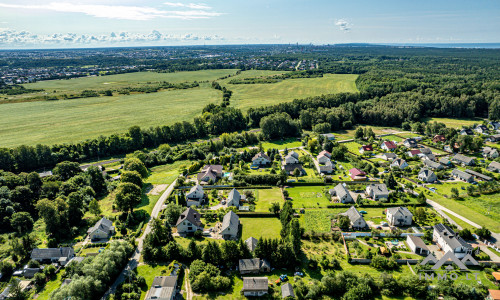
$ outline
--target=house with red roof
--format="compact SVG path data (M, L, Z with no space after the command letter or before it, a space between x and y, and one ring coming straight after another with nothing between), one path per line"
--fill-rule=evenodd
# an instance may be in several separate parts
M440 142L445 142L446 140L445 136L441 135L435 135L433 139L433 142L437 143Z
M372 145L362 145L364 146L360 147L359 152L362 154L369 152L373 152L373 148Z
M419 155L420 153L421 155L421 151L417 149L413 149L415 150L411 150L407 152L407 155L410 157L415 157Z
M392 141L384 141L383 143L382 141L381 148L387 151L395 151L393 150L397 149L397 145Z
M366 174L365 172L361 170L356 168L353 168L349 170L350 175L352 180L355 181L362 181L366 180Z

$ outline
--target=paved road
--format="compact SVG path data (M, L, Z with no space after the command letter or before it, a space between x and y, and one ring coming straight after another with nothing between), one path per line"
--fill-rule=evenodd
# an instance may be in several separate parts
M448 214L452 215L458 218L474 227L478 228L482 228L483 227L462 216L456 213L437 203L431 200L427 199L427 203L437 210L439 209L439 210L443 211Z
M135 250L126 267L122 271L119 276L113 284L101 299L104 300L111 294L115 291L119 284L121 284L125 279L128 269L133 270L138 266L141 254L143 247L143 242L147 234L151 231L151 227L150 222L153 218L157 218L166 200L170 195L174 189L177 179L164 191L164 192L158 200L155 205L152 211L151 216L146 227L143 234L136 240L138 246Z

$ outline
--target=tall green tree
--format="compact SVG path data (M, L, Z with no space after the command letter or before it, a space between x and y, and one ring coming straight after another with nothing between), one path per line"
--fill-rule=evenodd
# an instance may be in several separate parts
M131 212L134 207L141 203L141 196L142 192L140 188L136 185L131 183L120 183L118 187L117 186L117 191L115 197L115 202L116 206L120 211L127 212Z

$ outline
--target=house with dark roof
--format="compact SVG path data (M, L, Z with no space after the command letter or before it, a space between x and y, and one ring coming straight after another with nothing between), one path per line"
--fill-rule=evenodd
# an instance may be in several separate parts
M448 167L452 165L451 161L449 159L442 157L444 158L440 158L439 163L446 167Z
M289 175L294 176L294 172L296 168L297 169L300 171L300 175L298 176L302 176L306 175L306 173L302 166L302 164L298 163L289 163L291 164L286 164L282 166L284 171Z
M271 271L271 267L268 261L264 259L257 258L253 258L251 259L240 259L239 262L239 270L240 274L256 274L264 272L269 272Z
M401 169L404 169L408 167L409 166L407 162L403 159L399 158L397 158L393 160L390 166L391 168L394 167Z
M31 255L31 259L39 262L43 264L55 263L59 263L63 266L76 255L72 247L61 247L59 248L36 248L32 250Z
M197 174L197 179L199 184L207 184L211 182L214 183L219 179L222 178L223 169L222 165L205 165L202 170L202 171Z
M384 141L383 143L382 141L381 147L380 145L381 149L382 149L386 151L395 151L393 150L397 149L397 145L392 141Z
M425 159L423 163L427 167L434 170L440 170L444 169L444 166L441 164L428 159Z
M433 227L433 239L437 244L445 253L450 252L454 253L456 257L460 259L464 257L468 254L472 254L473 248L464 240L450 228L446 225L442 224L438 224Z
M397 158L397 155L393 153L384 153L382 156L383 159L387 161L391 161Z
M407 237L406 241L409 247L413 253L420 255L427 256L430 252L428 248L424 242L420 237L416 236L409 234L411 235L407 235Z
M437 181L437 177L434 172L428 169L422 168L418 175L418 179L422 181L427 183L431 183Z
M482 154L484 158L494 159L498 157L499 157L499 153L497 149L495 148L488 147L484 147L482 151Z
M224 239L236 239L238 235L239 227L240 223L238 215L232 211L230 211L223 217L223 221L220 225L218 233Z
M401 206L397 207L393 207L387 208L386 213L386 218L387 220L389 225L394 226L410 226L412 223L412 219L413 215L406 207L402 207Z
M258 152L252 159L252 165L257 166L263 166L270 165L272 161L270 157L265 153L263 152Z
M150 289L145 299L148 300L173 300L177 293L177 282L178 276L158 276L154 278L154 279Z
M356 168L353 168L349 170L350 176L353 181L362 181L366 180L366 174L365 172L361 170Z
M362 214L358 212L354 206L351 207L344 213L339 214L342 215L349 217L351 227L356 230L363 229L367 227L368 227L367 224L364 219Z
M366 194L374 200L378 201L379 200L384 199L388 199L389 195L389 192L387 188L386 184L380 183L376 184L373 184L367 185L366 190Z
M498 162L494 161L492 162L488 165L487 170L491 172L500 172L500 163Z
M459 134L462 135L467 135L471 136L475 134L473 132L472 130L467 128L468 129L464 129L460 130Z
M470 183L474 181L474 177L472 175L457 169L454 169L452 172L452 176L457 179Z
M494 179L491 177L478 172L472 170L466 169L464 172L473 176L474 176L475 179L479 181L491 181Z
M439 142L443 143L446 142L446 139L444 135L435 135L433 138L433 142L435 143L439 143Z
M186 195L186 198L187 206L197 206L201 205L205 202L206 196L204 192L203 188L201 185L197 184L198 185L193 186Z
M228 207L233 206L237 208L239 208L240 204L240 200L242 199L241 195L234 187L230 192L226 201L226 206Z
M414 148L418 147L417 141L413 138L409 138L403 141L403 145L407 148Z
M115 230L114 226L112 225L112 221L109 220L103 217L96 224L90 228L89 228L87 232L91 240L95 240L108 239L114 234Z
M252 252L254 252L258 244L258 240L257 239L253 237L249 237L249 238L245 240L245 243L248 249Z
M373 151L373 146L371 145L362 145L359 149L359 153L363 154L368 153L374 152Z
M181 213L177 221L176 225L177 233L181 235L184 235L196 232L197 231L203 231L204 226L201 221L201 214L196 210L189 207L185 211Z
M319 173L324 174L329 174L333 172L334 167L333 163L329 160L323 163L318 162L319 169Z
M491 142L496 142L500 141L500 134L493 134L495 135L491 135L485 140L489 140Z
M244 296L262 296L268 293L268 278L266 277L243 277L243 286L242 291Z
M452 160L456 163L466 166L470 166L475 165L475 161L473 157L469 157L461 154L457 154L453 156Z
M281 289L282 299L291 298L295 298L295 297L292 285L288 282L281 286Z
M339 184L329 191L330 192L330 196L335 197L333 196L337 197L339 202L342 203L354 203L354 200L351 195L347 188L344 184L339 183Z

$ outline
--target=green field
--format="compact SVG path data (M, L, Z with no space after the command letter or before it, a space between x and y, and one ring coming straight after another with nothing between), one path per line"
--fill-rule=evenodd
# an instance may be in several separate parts
M424 119L426 123L433 122L444 123L447 127L454 128L462 128L462 126L470 126L474 124L481 124L483 120L478 118L473 119L469 118L428 118Z
M261 238L279 238L280 236L281 224L278 218L247 218L241 217L240 221L242 228L242 232L241 237L244 241L250 237L253 237L257 239Z
M281 190L278 188L273 188L271 189L260 189L256 190L257 197L256 198L257 200L255 208L256 213L257 212L269 212L269 208L271 207L271 204L276 202L280 204L280 206L282 206L284 201L283 200Z
M286 189L289 194L289 198L292 198L293 207L297 209L302 208L314 208L325 207L331 203L326 197L322 191L326 188L323 186L305 186L303 187L290 187Z
M289 79L277 83L267 84L229 84L228 82L236 78L242 78L266 76L283 73L284 72L251 70L242 72L240 75L219 81L221 84L233 92L231 100L232 105L243 110L246 110L251 107L256 107L275 104L308 97L344 92L358 92L355 83L358 75L346 74L326 74L320 78L311 78Z

